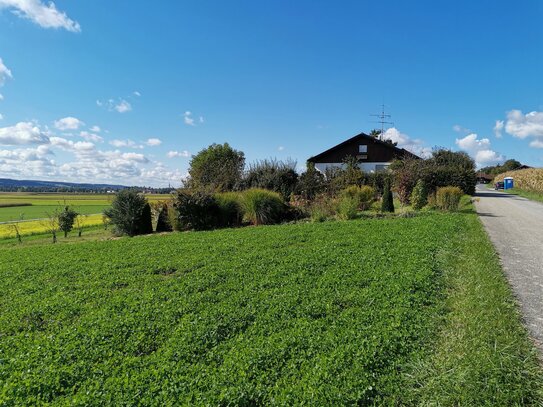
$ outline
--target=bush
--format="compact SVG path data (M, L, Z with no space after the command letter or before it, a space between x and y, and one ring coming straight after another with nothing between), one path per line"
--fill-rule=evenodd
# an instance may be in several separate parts
M152 214L151 207L148 202L143 208L142 213L142 214L139 220L138 229L138 234L149 234L153 232L152 218Z
M296 162L290 161L285 162L272 159L259 161L251 165L249 169L246 173L242 185L244 189L253 188L266 189L281 194L284 200L288 200L295 191L297 187L298 179L298 175L295 170L296 166Z
M413 190L411 196L411 203L414 210L419 210L423 208L427 203L427 191L426 186L423 180L419 180Z
M340 199L338 207L338 213L340 218L346 220L354 219L357 215L360 204L360 200L358 195L351 196L349 195L343 195Z
M443 210L448 211L454 211L458 210L461 198L463 195L463 191L458 187L450 186L438 188L436 195L436 201L437 207Z
M298 184L297 189L298 193L305 199L314 199L318 194L322 192L325 182L324 175L319 171L315 168L315 164L311 162L307 162L307 168L305 172L300 175Z
M170 232L173 230L172 226L170 222L169 211L169 203L165 201L159 201L151 204L153 219L154 230L157 232Z
M257 188L247 190L242 193L242 203L245 219L249 222L255 225L260 225L277 223L283 220L286 213L286 206L282 198L278 193L262 189L255 189Z
M241 200L242 198L240 193L232 192L224 193L216 194L215 198L219 207L220 215L220 222L222 226L229 227L234 227L242 225L243 215L244 215Z
M384 187L384 190L382 198L382 203L381 208L382 212L388 212L393 213L395 209L394 208L393 196L390 185L390 181L386 180Z
M119 234L122 235L134 236L140 233L141 226L143 223L142 218L147 202L146 198L135 189L123 189L118 192L115 197L110 208L104 209L104 214L114 226L114 231Z
M177 211L178 215L179 226L181 230L206 230L216 228L220 226L220 207L217 201L213 195L204 191L194 191L185 189L177 190L174 206Z
M314 222L321 222L326 220L332 217L336 214L338 205L336 200L325 194L317 195L309 207L310 218Z
M66 205L63 210L58 213L58 221L59 229L64 232L64 237L67 237L68 234L73 228L75 220L79 214L74 210L67 205Z
M342 197L348 197L353 198L358 201L358 205L357 209L361 210L365 210L369 209L374 201L375 197L375 189L372 187L367 185L361 186L352 185L352 186L346 188L342 193Z

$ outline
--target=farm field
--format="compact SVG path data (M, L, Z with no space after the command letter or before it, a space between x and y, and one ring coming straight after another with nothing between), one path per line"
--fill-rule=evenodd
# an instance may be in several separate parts
M408 404L413 405L536 405L541 403L541 377L535 353L527 338L496 257L474 213L431 213L410 218L360 220L344 222L306 223L189 233L178 233L66 245L23 246L0 251L0 367L0 404L74 404L289 405L301 404L328 405Z
M98 214L110 205L114 195L100 194L58 194L0 193L0 222L6 222L15 221L21 219L28 220L45 218L47 214L52 212L66 203L73 206L77 212L86 215ZM150 202L167 199L169 195L150 194L146 196ZM17 206L1 207L8 204L11 205L26 205L31 204L31 206Z

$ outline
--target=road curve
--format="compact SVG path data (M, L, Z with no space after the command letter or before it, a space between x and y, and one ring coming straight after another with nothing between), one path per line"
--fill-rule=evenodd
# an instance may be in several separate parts
M507 277L521 308L526 325L539 348L543 351L543 204L502 192L489 190L486 186L480 185L477 189L476 197L480 200L475 205L480 218L501 259L502 264Z

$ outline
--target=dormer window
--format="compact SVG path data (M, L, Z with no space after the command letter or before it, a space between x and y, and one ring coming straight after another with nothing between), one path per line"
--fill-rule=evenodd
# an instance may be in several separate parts
M359 153L367 153L368 146L366 145L359 145Z

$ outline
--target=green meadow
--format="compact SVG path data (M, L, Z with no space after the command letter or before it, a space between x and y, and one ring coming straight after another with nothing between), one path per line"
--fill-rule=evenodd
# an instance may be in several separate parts
M428 212L412 217L302 223L156 235L69 244L21 245L0 251L0 405L300 405L539 405L542 401L542 383L537 358L521 322L496 256L478 220L470 210L457 213Z

